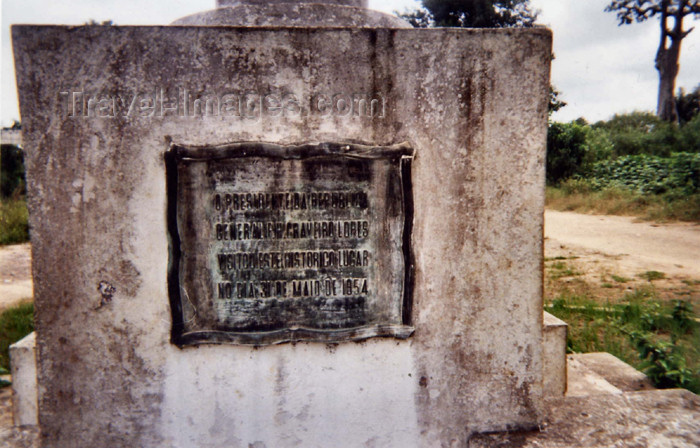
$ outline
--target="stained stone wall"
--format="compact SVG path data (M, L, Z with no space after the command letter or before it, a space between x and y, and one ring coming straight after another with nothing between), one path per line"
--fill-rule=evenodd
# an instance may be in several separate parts
M36 308L40 423L43 447L109 447L463 446L471 433L537 425L542 397L542 241L547 100L551 34L545 29L512 30L258 29L210 27L111 27L14 26L13 36L26 155ZM171 342L172 321L167 279L169 254L165 154L173 144L194 147L249 141L287 145L335 141L384 146L406 142L412 148L414 289L410 320L415 332L407 339L379 338L334 344L307 342L258 347L222 344L179 348ZM362 107L374 100L379 108Z

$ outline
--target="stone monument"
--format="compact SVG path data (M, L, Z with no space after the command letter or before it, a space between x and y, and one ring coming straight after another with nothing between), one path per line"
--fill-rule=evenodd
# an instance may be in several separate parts
M325 446L410 447L461 446L476 432L535 427L540 421L543 401L542 300L542 257L545 147L551 37L547 29L412 29L397 18L364 9L363 1L326 1L322 4L301 2L220 1L218 9L184 18L169 26L13 26L13 39L26 154L36 312L38 415L42 447L257 447Z

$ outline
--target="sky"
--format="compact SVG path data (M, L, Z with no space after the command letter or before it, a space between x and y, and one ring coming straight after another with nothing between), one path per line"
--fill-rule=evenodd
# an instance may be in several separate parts
M569 104L554 115L553 120L568 121L581 117L591 122L607 119L615 114L638 110L655 111L658 76L653 64L659 41L659 27L657 18L644 23L618 27L615 14L603 12L610 0L531 0L532 6L540 11L537 22L552 29L554 36L553 50L555 57L552 66L552 83L561 93L561 98ZM2 56L0 74L1 125L8 126L15 119L19 119L9 27L12 23L54 24L80 25L92 19L97 21L112 20L119 25L167 24L182 16L214 8L215 0L2 0L0 12ZM677 86L689 91L700 83L700 28L690 34L683 42ZM389 13L418 7L420 2L413 0L369 0L369 8ZM686 17L685 29L693 26L692 20Z

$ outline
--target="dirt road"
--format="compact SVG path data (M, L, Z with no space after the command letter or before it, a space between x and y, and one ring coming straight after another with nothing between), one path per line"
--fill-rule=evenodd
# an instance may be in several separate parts
M29 299L33 297L33 293L31 275L31 257L30 244L22 244L6 246L0 246L0 310L17 303L25 299Z
M647 222L639 222L629 217L590 215L547 210L545 216L545 302L572 295L593 298L602 303L627 302L631 296L653 297L666 301L684 300L690 303L695 310L700 309L700 225L684 223L659 224Z
M557 243L566 247L587 252L593 251L605 256L617 259L619 266L630 275L653 270L673 275L700 279L700 225L685 223L659 224L644 222L636 222L634 218L615 216L585 215L569 212L547 210L545 214L545 235L548 239L547 249L555 250Z

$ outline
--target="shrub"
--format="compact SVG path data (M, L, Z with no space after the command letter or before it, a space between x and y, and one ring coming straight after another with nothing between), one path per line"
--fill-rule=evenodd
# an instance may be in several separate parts
M626 188L644 194L658 194L670 192L676 190L681 194L687 196L700 192L700 153L675 153L671 157L665 158L647 155L625 156L612 160L601 161L594 164L589 175L589 179L594 189L599 189L614 186Z
M584 162L586 151L586 126L576 123L559 123L555 122L550 124L547 137L547 155L546 162L547 168L546 172L548 184L556 184L563 180L571 177L575 174L581 173L584 169Z
M679 117L679 122L683 125L689 122L694 118L700 117L700 84L691 92L686 94L683 88L679 88L678 94L676 97L676 105Z
M12 196L24 195L25 191L25 181L23 155L22 150L16 146L4 144L0 148L0 196L6 198Z
M679 150L683 152L696 153L700 152L700 115L697 115L681 127L679 138Z
M593 125L593 129L601 129L607 131L614 148L613 156L648 154L660 156L667 156L673 152L681 151L679 143L678 126L664 122L650 112L633 112L628 114L617 114L611 119L606 122L599 122Z

